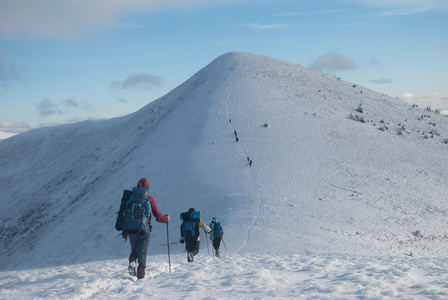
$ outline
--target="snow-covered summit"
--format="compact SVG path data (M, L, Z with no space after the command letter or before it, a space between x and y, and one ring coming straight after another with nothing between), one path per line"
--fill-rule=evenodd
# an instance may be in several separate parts
M0 145L1 228L0 269L22 269L125 258L130 250L113 226L123 189L131 188L142 177L146 177L160 211L171 216L170 228L172 239L178 239L179 213L193 207L203 212L203 220L209 222L215 215L221 219L225 229L227 246L232 253L281 254L328 253L384 256L447 257L448 246L446 192L448 180L448 120L444 117L334 77L290 63L255 54L232 52L219 57L174 90L132 114L118 118L31 130L3 141ZM154 222L149 253L164 253L165 249L155 246L166 241L165 226ZM180 246L171 250L182 254Z

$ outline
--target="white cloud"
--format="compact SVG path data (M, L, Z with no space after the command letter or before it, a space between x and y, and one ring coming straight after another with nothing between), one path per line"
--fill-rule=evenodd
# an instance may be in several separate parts
M22 35L38 38L72 38L87 33L99 31L119 25L122 17L129 13L136 12L151 12L163 9L182 9L208 2L205 0L116 0L112 1L104 0L14 0L0 0L0 34L9 36Z
M22 123L16 122L4 121L0 121L0 139L4 139L14 135L28 130L32 128L26 123L20 122Z
M309 11L291 12L277 13L273 15L276 16L283 17L281 16L290 17L300 16L317 15L322 15L337 14L346 12L348 10L342 9L336 9L332 10L325 10Z
M336 71L341 70L348 70L356 68L356 63L350 58L338 53L332 52L327 52L320 56L311 63L310 68L321 71L326 70Z
M420 107L424 108L429 107L434 110L437 109L443 114L448 115L448 94L444 93L434 93L427 95L414 95L410 93L404 93L401 98L402 100L411 104L416 104Z
M0 35L10 36L23 35L35 38L70 38L80 36L87 33L92 33L119 26L140 26L123 22L123 18L129 13L149 13L161 10L172 9L183 9L214 5L237 5L243 2L256 3L261 0L215 0L211 1L203 0L69 0L0 0ZM448 12L448 1L444 0L337 0L343 3L353 3L386 9L381 15L402 14L409 14L427 11ZM341 12L339 10L326 10L311 13L315 14L328 14ZM304 12L288 12L280 15L300 15ZM269 29L273 25L258 25ZM273 26L285 26L279 24Z
M251 23L253 24L249 24L248 26L254 29L258 29L267 30L272 29L285 28L290 26L291 25L283 24L267 24Z
M394 15L407 15L430 11L443 12L448 13L448 1L444 0L340 0L343 2L348 2L366 5L381 8L386 10L378 14L383 16Z
M24 129L28 129L31 127L26 123L13 122L5 121L0 121L0 128L9 128Z

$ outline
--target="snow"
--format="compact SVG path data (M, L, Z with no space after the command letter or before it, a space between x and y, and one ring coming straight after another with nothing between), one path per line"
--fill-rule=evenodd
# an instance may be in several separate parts
M348 298L446 298L448 294L447 276L448 246L446 190L448 179L448 118L331 76L257 54L233 52L219 57L171 92L130 115L114 119L35 129L0 142L1 227L0 232L0 298L10 299L53 298L65 299L154 298L317 298L321 299ZM142 177L146 177L160 211L171 216L170 233L171 242L179 240L179 214L191 207L201 210L206 223L218 216L223 224L228 251L222 248L222 260L213 259L202 236L200 253L193 263L187 263L183 245L171 245L172 273L168 268L166 241L166 225L153 222L146 278L135 282L127 273L127 258L131 250L113 227L123 189L130 189ZM247 157L254 162L249 167Z
M13 133L12 133L0 131L0 142L5 139L9 138L17 134Z
M123 269L116 266L124 266L123 259L23 271L0 272L1 294L3 299L48 299L149 299L254 299L267 298L284 299L293 298L308 299L312 298L325 299L355 299L359 298L374 299L398 298L403 299L443 299L447 297L447 260L432 259L363 257L338 255L294 255L288 256L238 255L229 253L221 259L213 259L210 255L200 254L195 263L187 263L184 255L179 254L172 256L172 272L169 272L167 257L162 255L153 256L148 265L151 271L145 279L137 281L124 273Z

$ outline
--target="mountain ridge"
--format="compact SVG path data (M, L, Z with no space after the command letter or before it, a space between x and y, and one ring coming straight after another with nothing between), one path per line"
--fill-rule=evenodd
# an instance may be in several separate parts
M4 193L1 235L2 246L0 268L25 268L67 264L127 257L128 248L113 228L122 190L136 184L140 177L148 177L150 190L162 213L172 216L171 229L178 231L178 214L192 206L203 211L204 218L219 216L225 225L226 242L234 253L303 253L310 252L373 255L398 255L411 254L424 257L445 257L448 238L444 227L448 222L445 191L448 176L447 148L448 126L446 118L337 78L290 63L256 54L233 52L220 56L172 91L130 115L102 121L88 121L74 124L34 130L15 136L0 143L1 189ZM151 244L162 242L164 227L156 222ZM17 203L27 203L25 209ZM254 163L249 167L247 157ZM151 248L156 253L164 250Z

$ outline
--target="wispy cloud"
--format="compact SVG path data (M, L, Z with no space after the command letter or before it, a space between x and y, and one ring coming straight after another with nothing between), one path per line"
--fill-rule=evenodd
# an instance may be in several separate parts
M375 79L371 79L370 81L371 83L380 84L389 84L393 83L393 80L392 79L382 78L379 78Z
M254 29L263 30L277 29L282 28L286 28L291 26L287 24L269 24L251 23L253 24L248 24L247 26Z
M344 9L336 9L334 10L327 10L307 11L302 11L290 12L278 13L274 14L274 16L283 17L292 17L299 16L318 15L325 15L342 13L348 11Z
M14 134L23 132L28 130L32 128L26 123L22 122L18 122L2 121L4 122L0 122L0 132L14 133Z
M125 80L121 81L116 81L112 82L111 87L114 88L130 89L133 88L147 88L164 85L163 84L164 80L160 77L155 75L151 75L142 73L143 74L133 74L127 77Z
M25 129L29 129L30 127L27 123L21 122L22 123L17 122L1 121L0 122L0 128L10 128Z
M85 34L119 26L127 23L121 23L123 16L134 12L145 13L149 13L164 9L183 9L200 5L201 4L207 4L207 0L130 0L122 1L86 0L60 0L56 1L38 0L2 0L0 3L0 34L9 36L22 35L29 36L35 38L70 38L79 36Z
M327 52L320 56L311 63L309 67L313 69L321 71L326 70L337 71L344 70L348 70L356 68L357 64L350 58L341 54L334 52Z
M416 104L421 107L425 108L429 106L433 109L438 109L444 114L448 114L448 94L444 93L434 93L427 95L417 95L409 93L404 93L401 98L402 100L411 104Z
M380 8L384 10L380 12L376 15L382 16L405 15L410 15L430 11L435 11L439 12L448 13L448 1L444 0L339 0L345 3L349 2Z
M79 101L73 98L69 98L56 101L54 101L48 98L43 98L40 102L36 104L36 108L40 116L60 115L65 114L71 111L71 109L78 109L84 111L91 111L92 109L88 103L84 101Z

